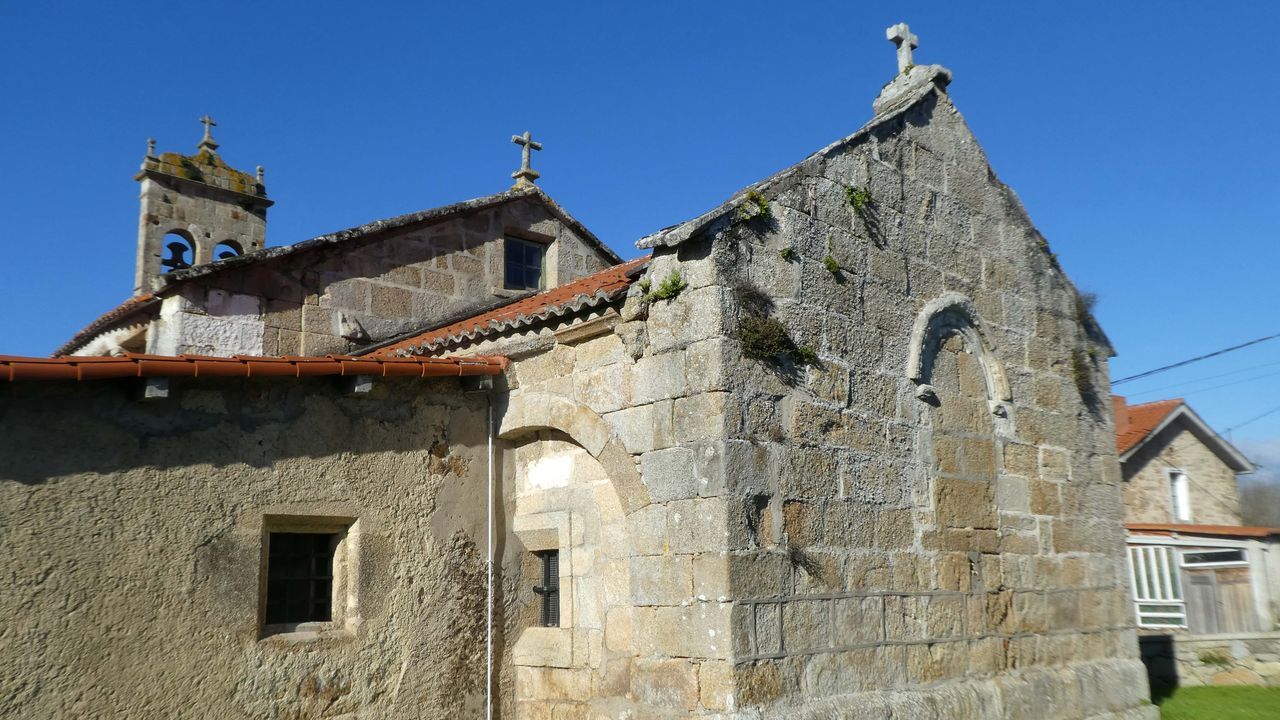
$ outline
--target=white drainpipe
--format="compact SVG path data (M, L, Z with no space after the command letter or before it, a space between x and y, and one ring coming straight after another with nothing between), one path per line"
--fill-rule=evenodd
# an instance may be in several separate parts
M493 528L494 516L494 424L492 394L486 394L488 407L487 492L487 587L486 622L486 720L492 720L493 668L493 616L494 594L494 532Z

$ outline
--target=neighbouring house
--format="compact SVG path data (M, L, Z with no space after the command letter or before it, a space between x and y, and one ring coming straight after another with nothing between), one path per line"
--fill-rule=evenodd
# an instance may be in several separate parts
M1134 607L1145 653L1165 682L1196 683L1223 681L1280 684L1280 633L1276 633L1280 598L1280 529L1242 525L1237 476L1255 471L1253 464L1230 443L1218 435L1180 398L1128 406L1125 397L1112 396L1117 442L1124 484L1128 554Z
M861 128L693 219L639 239L644 255L625 263L535 186L527 133L516 187L486 198L390 219L280 248L265 246L266 186L222 161L208 131L196 156L147 154L135 296L72 338L55 358L0 357L0 562L7 571L0 607L8 622L0 652L0 716L23 717L477 718L912 718L1154 720L1127 587L1122 486L1106 392L1111 346L1012 190L1000 182L948 93L949 70L911 61L916 38L901 24L887 34L898 47L898 70Z

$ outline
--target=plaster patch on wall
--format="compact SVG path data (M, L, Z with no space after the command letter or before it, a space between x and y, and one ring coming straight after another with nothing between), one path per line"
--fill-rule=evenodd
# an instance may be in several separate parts
M572 453L559 453L534 460L528 464L525 479L525 492L532 492L557 487L567 486L573 475L574 465L574 459Z

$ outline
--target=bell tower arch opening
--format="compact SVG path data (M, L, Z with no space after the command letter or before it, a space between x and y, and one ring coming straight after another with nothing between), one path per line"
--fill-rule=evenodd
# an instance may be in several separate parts
M238 242L234 240L224 240L215 246L212 257L212 261L218 261L240 256L244 254L244 250Z
M186 231L172 230L164 235L162 251L162 257L160 261L161 273L166 273L187 268L194 264L196 244Z
M207 116L201 119L205 133L193 155L170 152L156 154L155 141L149 140L147 152L136 180L141 184L139 227L134 293L141 294L159 287L166 273L260 250L265 246L266 211L273 203L267 196L260 165L254 175L231 168L218 154L219 144L213 139L211 128L217 124Z

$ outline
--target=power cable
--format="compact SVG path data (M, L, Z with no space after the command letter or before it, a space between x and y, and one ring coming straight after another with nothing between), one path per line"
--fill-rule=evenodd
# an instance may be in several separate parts
M1279 337L1280 333L1277 333L1196 357L1113 381L1112 386L1153 375L1224 354Z
M1229 434L1234 430L1238 429L1275 413L1280 412L1280 405L1279 405L1270 409L1239 424L1233 427L1227 428L1225 432Z
M1206 381L1239 374L1253 370L1280 365L1280 361L1275 361L1251 366L1216 374L1178 382L1155 388L1132 393L1133 397L1153 394L1175 388L1183 387L1200 383Z
M1280 375L1280 371L1277 371L1249 377L1229 382L1202 388L1194 389L1186 392L1180 393L1181 396L1187 397L1209 391L1232 386ZM1148 392L1135 394L1135 396L1149 394Z

